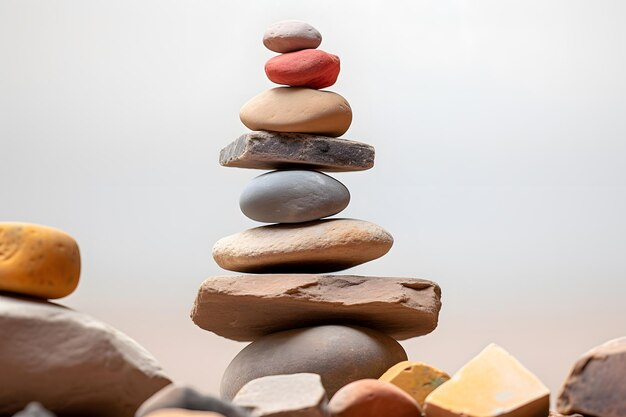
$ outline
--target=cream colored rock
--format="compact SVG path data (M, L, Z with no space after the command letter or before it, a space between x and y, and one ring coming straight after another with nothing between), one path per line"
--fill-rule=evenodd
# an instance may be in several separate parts
M277 87L263 92L248 101L240 110L240 118L244 125L252 130L284 132L305 133L335 137L341 136L347 131L352 121L352 110L347 101L341 95L328 91L321 91L307 88L289 87Z
M404 361L395 365L382 375L379 379L393 384L403 390L419 403L420 407L424 407L425 398L433 391L450 378L448 374L424 363L409 361Z
M234 271L250 273L270 273L289 272L306 273L331 272L346 269L379 258L388 252L394 242L392 236L380 226L364 221L352 219L331 219L295 224L279 224L254 228L219 240L213 247L213 258L222 268Z
M529 371L511 355L496 344L491 344L460 369L451 379L432 392L425 400L425 413L427 417L546 417L549 411L549 391L538 378Z
M78 284L81 266L79 249L75 240L64 232L50 227L24 223L0 223L0 291L8 291L46 299L60 298L68 295L74 291Z

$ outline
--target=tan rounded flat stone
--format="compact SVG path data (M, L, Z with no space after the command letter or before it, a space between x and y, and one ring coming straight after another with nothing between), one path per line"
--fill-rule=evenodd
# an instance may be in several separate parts
M285 272L308 273L334 272L355 266L379 258L389 251L393 243L393 237L381 227L365 221L353 219L331 219L295 224L278 224L250 229L221 239L213 246L213 257L220 267L234 271L248 273L276 273Z
M452 378L433 391L425 400L425 410L426 417L546 417L549 412L549 391L542 382L511 355L496 344L491 344L460 369Z
M424 407L425 398L433 391L450 378L448 374L422 362L404 361L393 366L378 379L391 383L404 391L420 404L420 408Z
M435 282L412 278L373 277L346 275L275 274L220 276L208 278L199 289L191 315L194 322L200 327L227 338L240 341L255 340L267 334L299 327L327 324L347 324L358 325L379 331L399 340L426 334L436 329L441 303L441 290Z
M50 227L24 223L0 223L0 291L8 291L46 299L60 298L68 295L74 291L78 284L81 266L79 249L75 240L63 231Z
M347 131L352 121L352 110L346 99L336 93L306 88L292 87L279 87L262 92L249 101L240 109L240 119L245 126L252 130L301 133L306 133L334 137L340 136Z

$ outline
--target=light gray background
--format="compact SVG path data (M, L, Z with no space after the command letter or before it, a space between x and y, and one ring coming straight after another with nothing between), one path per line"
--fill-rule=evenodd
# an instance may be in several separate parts
M589 347L626 333L626 167L625 3L618 1L201 1L98 1L0 0L0 219L33 222L59 227L74 235L81 247L84 267L79 290L60 302L109 322L138 340L159 359L172 377L216 393L223 369L244 344L228 341L194 327L188 316L197 288L206 276L222 273L209 254L217 239L255 225L238 211L238 195L248 180L262 172L222 168L216 163L220 149L247 129L238 120L238 108L254 95L272 86L263 73L264 62L274 55L260 44L265 27L278 20L294 18L312 22L325 36L321 48L342 57L342 73L333 90L347 98L354 110L354 123L344 137L373 144L377 150L375 170L336 175L352 192L352 202L342 215L376 222L394 234L395 244L388 256L349 271L361 274L422 277L438 281L444 290L440 326L433 334L403 343L412 359L427 361L452 373L492 340L506 348L556 391L576 358Z

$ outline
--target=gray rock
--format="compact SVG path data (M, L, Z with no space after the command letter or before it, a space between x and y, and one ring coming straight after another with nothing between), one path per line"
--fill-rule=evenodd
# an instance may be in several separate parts
M27 405L25 409L13 415L13 417L55 417L55 415L43 407L40 403L36 402L32 402Z
M155 359L143 348L127 336L113 328L89 316L49 302L0 295L0 415L14 413L22 409L34 399L44 404L47 409L59 415L96 415L100 417L131 417L142 402L170 382Z
M316 171L300 170L281 170L267 173L259 176L250 181L244 189L240 198L240 209L249 218L260 222L273 223L298 223L321 219L338 213L346 208L350 200L350 194L348 190L342 183L331 177Z
M220 165L231 167L272 170L277 169L312 169L328 172L336 172L359 171L370 169L374 166L375 150L371 145L349 140L308 134L255 131L244 134L220 151Z
M353 381L366 378L378 378L390 367L406 359L406 353L397 341L383 334L370 329L353 326L329 325L296 329L275 333L261 338L245 347L231 362L224 373L221 384L221 396L228 400L232 399L241 388L248 382L263 376L299 373L314 373L320 375L328 396L332 397L339 388Z
M135 414L135 417L144 417L157 410L164 409L180 409L200 411L208 411L221 414L226 417L248 417L249 413L245 410L237 406L214 397L202 394L190 387L176 384L171 384L156 393L142 404Z
M263 42L266 47L272 51L280 53L292 52L304 49L316 49L321 43L322 37L319 31L309 24L305 22L294 20L286 20L274 24L269 27L264 34L263 38Z
M227 338L240 341L250 341L271 333L295 328L326 324L347 324L364 326L387 334L398 340L427 334L436 328L441 304L441 290L435 282L412 278L370 277L349 275L265 274L261 275L219 276L208 278L200 287L190 316L199 327Z
M276 375L258 378L247 383L235 396L233 403L249 410L253 417L280 417L287 416L310 417L326 417L328 400L319 375L310 373L299 373L287 375Z
M557 410L563 414L579 413L587 416L616 417L626 417L626 337L621 337L607 342L588 351L576 362L564 384L557 400Z

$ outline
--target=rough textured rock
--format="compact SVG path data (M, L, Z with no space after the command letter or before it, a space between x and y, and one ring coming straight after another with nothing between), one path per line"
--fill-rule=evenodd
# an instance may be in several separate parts
M313 49L308 49L284 54L272 58L265 63L265 71L268 78L275 83L284 85L317 89L325 88L331 86L336 82L340 69L340 61L339 57L321 50Z
M66 296L73 292L78 285L81 265L78 245L74 239L62 231L49 227L23 223L0 223L0 291L6 291L24 294L36 297L53 299Z
M304 49L316 49L321 43L322 37L319 31L309 24L305 22L294 20L288 20L275 23L267 29L263 37L263 44L272 51L280 53L292 52Z
M564 414L579 413L586 415L606 417L626 417L626 336L605 343L592 349L586 353L576 362L562 388L557 401L557 410Z
M242 341L254 340L271 333L298 327L328 324L346 324L359 325L385 333L398 340L427 334L436 328L441 304L440 300L441 292L437 284L429 281L411 278L396 278L343 275L321 275L297 274L293 275L262 275L220 276L208 278L200 288L191 315L194 322L200 327L230 339Z
M130 417L144 400L170 382L154 358L133 340L113 328L86 315L48 302L29 299L20 299L0 295L0 410L0 414L17 412L35 399L57 415L87 415L93 417Z
M214 397L202 394L190 387L177 384L172 384L157 392L151 397L144 402L135 414L135 417L142 417L153 416L156 411L166 409L181 409L208 412L214 412L227 417L247 417L249 414L243 409L237 406Z
M13 417L55 417L55 415L44 408L40 403L36 402L32 402L27 405L25 409L13 415Z
M213 258L222 268L234 271L248 273L277 273L286 272L311 273L334 272L355 266L379 258L388 252L394 242L392 236L380 226L364 221L352 219L330 219L296 224L279 224L254 228L221 239L213 246Z
M342 172L367 170L374 166L375 151L372 146L359 142L343 139L304 134L257 131L244 134L220 151L220 165L231 167L271 170L276 169L312 169L330 172Z
M260 222L273 223L296 223L316 220L337 214L346 208L350 200L350 194L348 190L342 183L331 177L316 171L304 170L282 170L267 173L256 177L245 186L240 198L240 209L249 218Z
M326 409L328 400L319 375L310 373L297 373L288 375L277 375L262 377L251 381L242 387L233 399L233 403L250 411L253 417L278 417L287 416L310 417L327 417Z
M406 359L406 353L399 343L384 334L366 328L350 326L329 325L296 329L275 333L261 338L245 347L231 362L224 373L221 385L221 396L226 399L232 399L235 395L247 382L264 376L299 373L314 373L320 375L328 396L332 397L339 388L353 381L366 378L378 378L392 365Z
M426 398L425 413L427 417L543 417L548 416L549 408L549 390L530 372L519 363L516 359L503 349L495 344L491 344L465 365L448 381L435 390Z
M252 130L259 130L283 132L306 133L335 137L341 136L347 131L352 121L352 110L347 101L341 95L328 91L321 91L313 89L296 87L278 87L263 92L249 100L240 110L240 119L245 126Z
M443 383L450 379L450 376L446 373L429 365L419 362L405 361L397 364L392 367L379 378L380 380L391 383L404 391L408 394L423 408L426 397Z
M339 390L331 399L328 409L332 417L378 417L382 416L405 417L422 417L421 410L417 402L405 392L394 385L383 381L372 379L364 379L350 383Z

